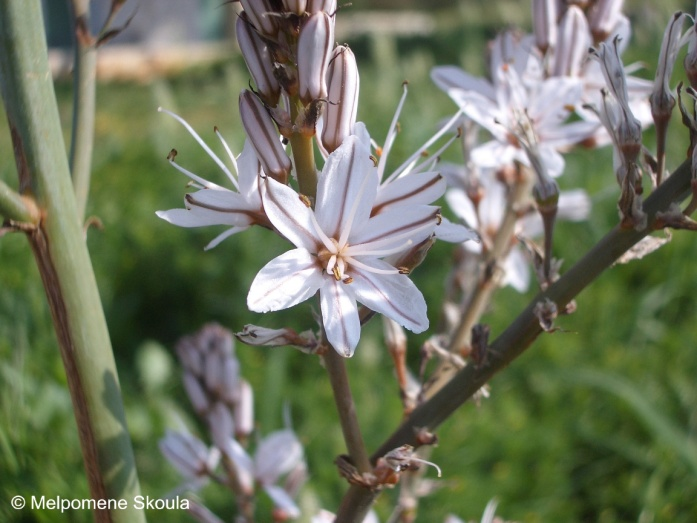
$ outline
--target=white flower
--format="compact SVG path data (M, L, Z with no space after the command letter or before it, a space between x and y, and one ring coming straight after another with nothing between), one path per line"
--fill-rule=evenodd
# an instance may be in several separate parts
M442 167L448 174L448 178L453 180L455 187L448 190L445 197L452 211L480 235L483 243L468 242L463 246L470 252L481 253L483 248L492 245L506 210L507 201L505 185L494 178L494 174L489 170L484 170L479 180L482 190L482 196L476 208L462 187L462 168L447 164ZM509 285L519 292L525 292L530 284L529 262L519 246L515 244L503 261L504 279L501 285ZM562 220L579 221L586 219L590 212L590 201L586 192L582 190L562 191L559 197L557 218ZM534 211L521 217L516 224L516 235L528 238L539 237L543 232L542 220L538 212Z
M183 488L198 489L206 483L216 467L220 459L220 451L214 447L208 447L200 440L186 430L178 431L167 429L165 437L159 441L159 448L162 453L187 481Z
M175 209L156 212L157 216L175 225L183 227L199 227L213 225L226 225L231 227L215 238L206 246L206 250L216 246L225 239L256 224L271 228L263 209L260 192L259 179L261 172L260 164L251 144L247 141L239 157L235 158L227 144L216 128L216 134L220 139L238 176L236 178L222 160L210 149L196 132L180 117L168 111L159 109L175 118L185 127L225 174L236 190L231 190L204 179L175 163L176 150L171 152L168 159L175 168L193 180L194 186L201 190L185 195L185 209Z
M365 125L358 121L354 126L354 132L366 148L374 147L379 158L377 168L378 178L380 182L371 214L376 215L399 206L430 205L445 194L446 182L435 167L440 155L453 141L455 136L447 141L433 154L427 154L428 149L453 128L462 118L460 111L454 116L397 168L386 175L387 162L398 133L398 120L407 96L407 85L404 84L403 93L387 134L383 147L379 147L371 138ZM436 232L436 237L440 240L456 243L478 239L474 232L459 224L454 224L443 218Z
M275 311L291 307L319 293L324 329L329 343L343 356L351 357L361 335L357 301L373 310L391 318L416 333L427 329L426 304L424 298L402 269L396 268L380 258L401 252L427 239L433 234L439 215L438 208L425 205L401 206L370 217L378 188L378 177L369 152L355 136L350 136L328 157L319 179L315 209L311 209L308 202L291 188L267 177L263 200L268 218L276 229L297 247L271 261L258 273L251 286L247 301L249 309L258 312Z
M230 446L225 451L236 467L240 484L249 492L253 492L255 482L259 483L272 500L275 506L283 511L288 518L296 518L300 516L300 511L288 490L278 485L280 478L289 474L298 467L304 467L304 456L303 447L294 432L290 429L283 429L270 434L260 441L253 459L235 439L229 439Z

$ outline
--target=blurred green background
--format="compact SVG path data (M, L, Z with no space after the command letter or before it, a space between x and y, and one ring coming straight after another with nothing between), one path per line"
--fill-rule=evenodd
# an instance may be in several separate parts
M563 331L542 337L531 350L491 382L492 395L479 406L468 404L439 430L440 444L430 457L443 467L443 488L421 501L419 521L442 521L447 513L477 520L490 497L499 499L498 513L508 519L529 522L692 522L697 520L697 358L695 312L697 242L691 233L679 232L668 246L640 261L611 269L578 298L578 312L559 321ZM246 291L258 268L287 247L266 231L251 230L206 253L203 248L219 231L178 229L158 219L153 212L181 206L186 180L164 160L170 148L177 147L179 163L208 179L224 183L224 175L176 122L155 110L161 105L185 117L212 145L215 124L237 152L244 140L237 112L237 93L249 83L243 62L232 46L229 56L214 65L190 68L183 74L142 83L124 81L99 84L96 147L89 214L100 218L104 230L91 229L87 236L114 345L143 493L155 497L169 492L180 479L159 453L156 442L179 415L195 428L173 353L174 340L214 320L236 332L246 323L311 329L310 305L263 317L245 309ZM84 499L88 494L70 401L39 277L24 236L12 233L0 238L0 521L91 521L85 512L13 511L8 502L15 494ZM483 74L485 42L507 23L530 29L528 2L487 0L428 3L436 29L420 35L336 34L357 53L362 82L359 115L380 143L387 130L405 78L410 81L410 94L401 119L402 132L392 156L396 164L428 137L437 122L455 110L448 98L433 87L427 73L436 64L458 64L474 74ZM254 386L259 431L264 434L281 427L284 401L290 405L294 427L305 446L312 479L301 496L303 505L334 509L345 488L331 461L344 450L327 379L317 359L286 349L263 350L237 345L244 375ZM588 223L558 225L555 250L568 267L617 222L615 185L609 149L571 154L561 188L585 187L595 206ZM369 324L354 358L348 363L368 446L374 449L400 421L401 411L388 353L381 345L380 322ZM665 22L675 8L693 9L690 3L627 1L625 9L635 25L625 62L642 61L653 72ZM440 243L414 277L431 304L438 304L452 246ZM534 296L503 289L485 319L496 336ZM210 485L200 495L215 512L230 522L234 513L230 496ZM16 187L16 175L7 130L0 131L0 178ZM688 137L674 117L668 165L676 167L684 157ZM56 87L67 138L71 114L71 84L60 80ZM383 494L376 508L384 522L397 491ZM150 521L190 521L184 513L149 513ZM410 337L410 363L417 365L422 336ZM438 306L430 307L431 323L437 322ZM353 12L373 2L354 2ZM644 142L652 147L654 137L649 131Z

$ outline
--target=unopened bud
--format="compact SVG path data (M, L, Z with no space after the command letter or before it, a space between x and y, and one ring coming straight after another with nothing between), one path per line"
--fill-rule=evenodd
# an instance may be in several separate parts
M184 388L189 398L196 413L200 416L205 414L209 408L210 405L208 397L199 380L192 374L188 372L184 372L183 381Z
M595 41L600 42L606 40L619 21L623 4L623 0L597 0L589 13L589 25Z
M653 89L650 98L652 114L656 122L667 122L675 105L675 99L671 93L669 83L679 48L681 39L682 27L686 14L681 12L676 12L671 19L666 28L664 34Z
M308 1L306 0L283 0L283 5L285 10L293 13L299 16L305 13Z
M291 161L286 153L282 144L276 127L266 108L258 97L248 90L243 90L240 95L239 102L239 107L241 119L246 132L261 164L265 173L282 183L286 183L292 166Z
M554 210L555 214L558 204L560 191L557 182L553 179L548 177L538 181L533 187L533 196L540 212L544 212Z
M533 0L532 7L533 25L536 45L541 51L544 54L549 47L555 48L557 39L557 6L558 0Z
M693 89L697 89L697 31L694 30L694 24L693 26L693 31L689 38L688 50L683 63L686 75L690 84ZM697 18L697 7L695 15Z
M159 446L160 450L167 460L186 478L194 479L206 476L214 469L218 462L220 457L220 453L214 449L209 450L204 443L194 436L189 433L176 432L168 429L164 438L159 441Z
M233 435L235 427L232 415L228 407L223 402L217 402L210 411L207 416L208 424L211 434L213 442L217 448L225 453L229 453L229 442Z
M359 75L354 54L347 46L337 46L333 52L327 73L328 94L322 136L322 143L326 149L330 153L339 147L345 138L352 133L356 119L359 91Z
M265 103L271 106L277 106L280 94L280 85L274 72L274 61L267 45L251 24L245 12L241 12L237 19L236 26L236 33L239 46L257 90Z
M297 59L299 92L299 96L304 104L308 104L314 100L326 98L327 94L326 74L332 49L334 45L334 18L322 11L311 16L301 28L298 43Z
M311 14L313 14L322 11L333 17L337 9L337 0L307 0L307 4L306 11Z
M235 424L235 434L236 438L241 440L246 438L254 431L254 394L251 385L245 380L241 380L238 385L238 399L233 410L233 416Z
M276 23L276 18L271 0L240 0L241 5L255 28L262 34L269 36L274 36L278 30Z
M570 6L566 11L560 22L557 44L554 55L553 76L579 76L586 57L590 42L588 23L584 14L578 6Z

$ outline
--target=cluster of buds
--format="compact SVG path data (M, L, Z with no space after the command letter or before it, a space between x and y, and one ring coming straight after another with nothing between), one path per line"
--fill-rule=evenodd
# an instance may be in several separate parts
M221 443L218 447L225 447L224 442L233 435L240 439L246 439L253 430L253 393L250 384L240 376L240 364L234 354L233 338L229 332L217 324L208 324L195 334L181 338L175 348L183 369L183 383L188 396L197 415L207 422L215 441Z
M257 443L255 455L251 456L245 450L254 427L252 386L240 376L240 364L234 354L234 341L231 333L217 324L208 324L195 334L181 338L175 348L183 369L183 384L197 415L206 422L213 445L209 446L186 430L176 431L170 429L160 443L160 450L187 481L177 492L198 488L211 479L228 487L236 494L240 510L244 514L253 511L253 497L257 486L262 487L274 503L274 521L283 521L300 516L294 499L307 476L303 448L292 430L288 428L271 433ZM207 513L205 507L195 503L191 505ZM200 521L212 521L203 517ZM196 510L191 513L198 518Z
M286 184L292 168L291 162L280 142L279 135L290 141L296 133L307 138L315 135L323 115L322 131L317 141L326 153L333 152L352 131L356 116L359 83L355 57L347 46L335 46L334 35L337 0L313 1L292 1L268 0L257 2L241 1L243 9L237 20L237 34L238 42L254 84L254 91L243 91L240 97L240 109L243 125L254 146L266 174Z

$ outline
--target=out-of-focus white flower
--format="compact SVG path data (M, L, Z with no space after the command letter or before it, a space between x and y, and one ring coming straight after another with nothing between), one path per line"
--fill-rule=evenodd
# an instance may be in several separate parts
M262 486L273 502L277 510L281 511L288 518L296 518L300 516L300 510L287 490L277 484L281 478L289 474L299 466L304 466L304 456L303 447L294 432L290 429L284 429L270 434L259 442L254 457L250 456L236 440L230 439L229 445L225 452L235 465L241 485L249 492L253 492L255 482Z
M334 523L336 516L335 514L331 512L324 509L321 509L316 515L311 518L311 523ZM366 515L362 523L379 523L376 513L371 509Z
M255 224L272 228L263 210L259 186L260 166L251 144L247 141L241 155L236 159L216 128L216 133L221 141L237 175L236 177L220 158L216 155L187 122L173 113L160 109L180 122L226 175L235 190L231 190L204 179L175 163L176 150L171 152L168 159L175 168L193 180L193 186L200 190L185 196L185 209L176 209L155 212L157 216L175 225L182 227L200 227L214 225L225 225L231 227L210 242L205 248L211 249L230 236L244 230Z
M199 488L208 481L209 476L215 469L220 459L220 453L216 447L209 448L200 440L187 431L175 431L167 428L165 437L160 440L159 445L160 451L188 482L186 487L193 488Z
M250 309L257 312L275 311L291 307L306 300L319 291L323 325L328 340L338 353L347 357L352 356L360 335L357 300L371 309L391 318L412 331L421 332L428 327L425 299L406 275L406 270L392 266L381 258L400 252L429 238L438 224L439 208L424 205L404 206L371 217L378 186L378 177L369 152L354 135L329 156L319 179L315 209L291 188L267 177L264 204L268 217L279 232L297 247L274 259L261 269L252 283L247 300Z
M528 155L520 145L519 136L535 136L539 155L549 175L555 177L563 173L564 161L560 153L590 137L597 127L597 123L580 121L567 123L572 108L581 96L584 86L578 78L556 77L543 79L532 73L528 64L540 62L528 47L526 56L519 52L512 55L523 63L509 62L491 63L492 82L475 79L450 67L446 69L437 67L432 72L432 78L456 103L464 114L489 131L494 139L475 148L471 154L471 161L483 168L502 168L516 161L529 166ZM516 49L525 49L519 45Z
M480 198L476 207L461 185L452 188L447 191L445 198L452 211L470 227L478 233L482 239L482 243L467 242L464 247L471 252L481 253L482 249L492 245L506 211L507 199L505 185L497 180L491 171L484 170L479 180L481 185ZM519 292L525 292L529 286L530 280L529 263L523 251L515 244L503 262L504 278L502 284L511 286ZM578 221L586 219L590 211L590 200L586 192L581 189L571 191L562 191L559 196L557 218L561 220ZM516 235L528 238L539 237L543 232L542 220L538 212L532 212L520 218L516 225ZM448 172L448 177L454 179L460 175L458 167L447 164L442 167Z

